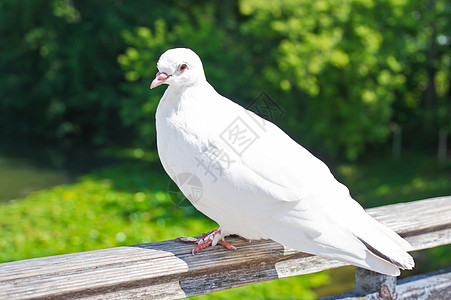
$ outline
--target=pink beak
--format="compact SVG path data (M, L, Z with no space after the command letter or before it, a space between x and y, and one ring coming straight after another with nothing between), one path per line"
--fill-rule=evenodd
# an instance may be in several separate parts
M150 89L152 89L164 83L171 75L168 75L164 72L158 72L156 75L155 79L152 82L150 86Z

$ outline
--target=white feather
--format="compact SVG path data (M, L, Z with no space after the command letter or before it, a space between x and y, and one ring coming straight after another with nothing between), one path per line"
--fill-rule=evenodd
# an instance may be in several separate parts
M219 224L224 235L237 234L248 239L270 238L288 247L306 252L340 260L385 274L399 275L399 267L410 269L415 265L412 258L406 251L411 246L390 229L372 219L350 195L348 189L334 178L326 165L293 140L275 125L261 118L217 93L206 80L201 62L195 53L188 49L172 49L163 54L158 63L159 70L171 76L164 82L169 85L157 108L156 119L158 152L164 168L171 178L183 173L193 174L202 181L202 196L197 200L187 184L179 186L196 208ZM227 138L234 121L253 132L255 140L243 151L237 151ZM228 159L216 160L216 173L211 173L199 163L201 157L210 151L213 147ZM179 64L188 64L188 69L183 72L178 71Z

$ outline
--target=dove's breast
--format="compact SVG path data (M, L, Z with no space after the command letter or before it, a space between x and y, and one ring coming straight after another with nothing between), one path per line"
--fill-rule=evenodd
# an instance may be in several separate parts
M235 175L241 173L242 164L240 155L235 153L241 149L232 150L227 143L231 143L228 129L232 129L240 124L233 123L237 115L235 109L244 113L244 109L231 102L229 103L220 100L219 96L203 97L206 101L198 98L188 99L176 99L168 97L167 92L158 106L156 117L157 143L159 157L166 172L176 183L183 193L197 209L215 221L223 228L229 228L228 232L239 234L245 237L255 239L261 238L260 233L251 230L253 226L247 222L255 223L255 218L246 219L246 215L252 216L252 212L247 212L246 198L255 196L254 191L246 186L239 186L244 181L236 180Z
M270 225L273 219L284 219L286 215L295 214L295 219L307 222L307 235L316 236L321 226L316 224L327 224L320 213L321 209L312 210L319 213L305 213L313 206L322 206L322 200L331 194L334 198L342 194L349 195L346 188L341 186L333 177L326 166L297 144L276 126L215 93L200 95L193 92L178 98L167 91L157 110L157 140L159 156L166 171L196 208L218 223L225 232L238 234L246 238L257 239L265 236L262 224ZM318 222L310 221L313 216Z

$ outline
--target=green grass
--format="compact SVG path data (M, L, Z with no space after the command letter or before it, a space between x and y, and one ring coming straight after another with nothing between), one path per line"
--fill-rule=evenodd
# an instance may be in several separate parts
M123 163L100 169L80 178L77 183L58 186L33 193L24 198L0 204L0 262L12 261L36 257L46 256L171 239L181 235L195 235L215 228L216 224L198 212L190 205L177 206L167 192L170 181L162 169L155 155L137 151L121 152L125 158ZM440 165L426 158L410 157L402 160L376 159L363 163L345 164L338 166L334 172L339 179L348 185L356 199L367 207L383 205L398 202L451 194L451 186L448 181L451 176L451 165ZM277 280L211 294L200 298L220 299L242 297L261 299L314 299L317 295L312 289L330 282L329 272L322 272L317 274ZM427 261L433 260L435 268L449 264L449 250L431 249ZM419 257L419 262L424 261Z
M142 163L122 164L103 169L81 178L78 183L60 186L34 193L23 199L19 199L0 205L0 250L0 262L104 248L170 239L183 234L195 234L215 226L213 222L204 217L191 207L182 208L173 204L165 189L170 179L159 170L157 172L151 163Z
M354 198L367 208L434 197L447 195L451 195L451 163L441 164L434 159L428 157L411 155L406 155L403 159L397 160L389 158L383 159L373 159L358 163L348 164L343 164L338 166L335 173L338 179L348 186Z

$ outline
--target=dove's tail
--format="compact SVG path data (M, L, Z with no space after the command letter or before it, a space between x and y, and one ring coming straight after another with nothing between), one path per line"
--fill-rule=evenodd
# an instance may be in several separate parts
M360 213L353 215L357 218L349 221L347 225L335 223L325 227L321 233L306 234L304 225L302 229L298 222L288 222L279 219L277 226L272 226L266 229L270 234L269 238L279 242L288 247L309 253L327 257L347 262L354 265L381 273L394 276L398 276L400 272L399 268L404 269L412 269L414 266L413 258L406 252L411 249L411 245L392 230L377 221L368 215L361 209Z
M412 269L414 266L414 260L407 252L412 248L409 243L392 230L377 221L365 213L365 216L361 215L360 221L352 226L353 236L347 241L350 246L341 250L348 251L350 255L342 257L344 260L361 267L381 273L394 276L398 276L400 272L399 268L404 269ZM362 256L362 249L364 254Z
M368 221L375 230L369 231L367 230L363 232L358 230L355 234L356 238L364 245L369 252L379 260L381 260L385 263L388 263L402 269L413 269L414 265L414 259L406 252L412 249L411 245L405 240L392 230L372 218L368 216ZM398 271L391 275L399 275L399 269Z
M398 276L400 272L399 268L404 269L412 269L414 266L414 259L406 252L412 249L411 245L394 231L377 221L368 215L362 209L362 213L355 223L351 225L352 231L347 233L351 235L348 240L349 246L343 249L352 255L343 257L344 260L361 267L381 273L394 276Z

